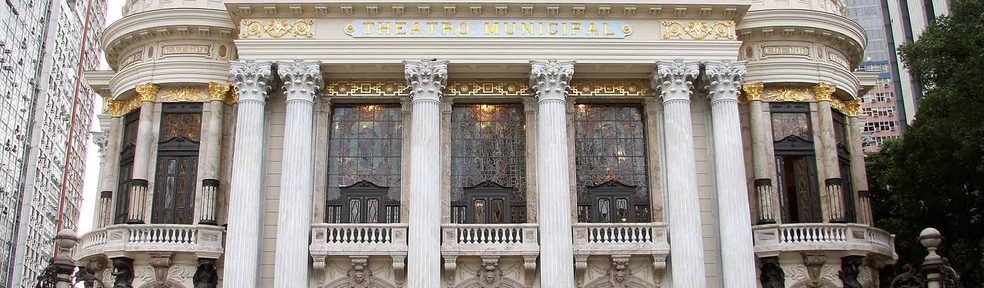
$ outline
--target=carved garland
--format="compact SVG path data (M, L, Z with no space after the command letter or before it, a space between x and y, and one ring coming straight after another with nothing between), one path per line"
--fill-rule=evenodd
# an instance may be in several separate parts
M243 39L252 38L263 38L265 34L274 39L278 39L290 34L294 37L313 38L314 19L306 19L296 20L291 23L285 20L275 19L270 20L264 23L260 20L244 20L240 21L240 32L239 37Z

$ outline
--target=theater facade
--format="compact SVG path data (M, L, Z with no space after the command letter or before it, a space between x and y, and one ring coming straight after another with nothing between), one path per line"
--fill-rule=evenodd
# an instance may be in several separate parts
M83 235L73 254L76 261L108 287L867 287L878 282L878 269L896 260L893 235L873 227L860 137L859 96L872 86L877 76L856 71L866 44L864 30L847 18L843 0L779 1L708 0L667 2L481 0L477 1L127 0L121 19L108 27L102 40L111 70L87 72L86 78L107 103L99 120L105 137L98 137L102 161L95 229Z

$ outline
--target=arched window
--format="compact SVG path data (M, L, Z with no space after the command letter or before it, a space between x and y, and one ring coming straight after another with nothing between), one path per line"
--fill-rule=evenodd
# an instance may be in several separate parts
M525 161L526 153L524 117L522 105L457 105L453 107L451 125L451 181L452 223L523 223L526 219L525 184Z
M193 224L200 140L202 103L165 103L162 108L157 157L156 177L154 187L152 223L185 224Z
M642 108L636 105L607 105L579 104L575 107L574 123L575 135L576 186L578 197L578 222L649 222L651 218L649 192L647 179L645 138Z
M325 223L398 223L400 211L400 177L402 138L402 111L397 105L349 105L333 107L328 153L328 186L325 219Z

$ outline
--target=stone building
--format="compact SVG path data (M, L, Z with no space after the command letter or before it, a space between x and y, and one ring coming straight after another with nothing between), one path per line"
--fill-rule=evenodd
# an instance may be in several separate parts
M84 235L73 256L107 284L140 287L656 287L859 287L877 282L877 269L895 260L893 235L872 226L860 140L859 97L876 82L874 73L854 73L867 43L862 29L844 16L846 9L841 1L798 2L692 1L686 3L491 1L467 2L165 1L130 1L121 20L108 27L103 41L112 71L90 71L90 83L108 99L103 124L108 133L96 229Z

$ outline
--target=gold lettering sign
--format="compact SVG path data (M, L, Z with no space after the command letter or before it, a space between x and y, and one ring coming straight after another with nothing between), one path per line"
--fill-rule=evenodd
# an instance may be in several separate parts
M200 55L205 55L207 56L211 54L211 45L166 45L162 47L162 54L165 55L185 54Z
M809 47L799 46L763 46L762 49L764 55L797 55L806 56L810 55Z
M632 33L631 26L621 21L595 20L439 20L406 20L364 19L351 21L344 28L344 33L357 38L612 38L617 39L624 38Z

